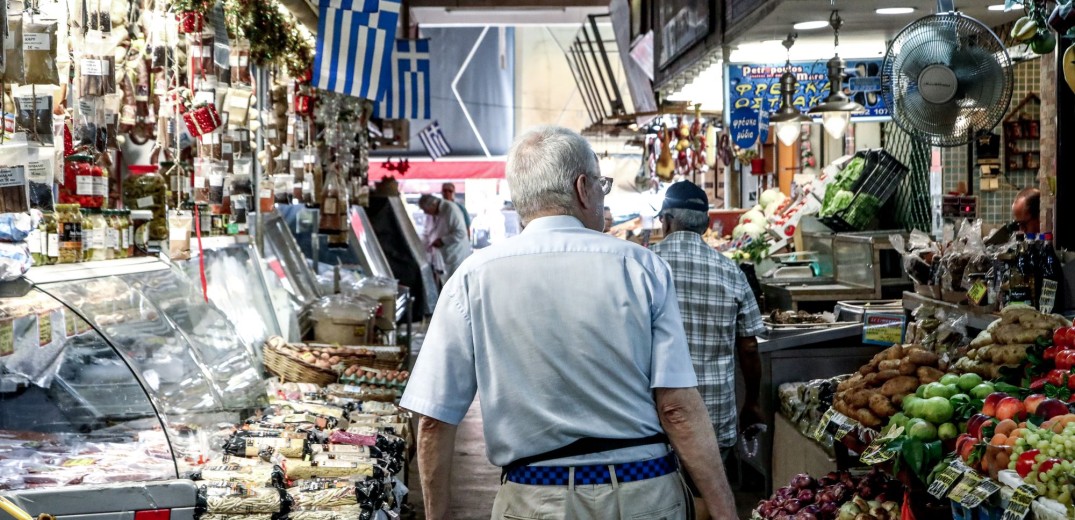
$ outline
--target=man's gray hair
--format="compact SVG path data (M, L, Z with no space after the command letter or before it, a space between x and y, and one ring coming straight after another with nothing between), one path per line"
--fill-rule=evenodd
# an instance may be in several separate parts
M438 203L439 198L433 195L429 194L423 194L418 201L418 207L423 208L429 204Z
M578 209L575 197L575 182L580 174L585 174L593 178L600 176L596 157L589 143L579 134L566 128L554 126L542 126L528 131L517 139L508 154L505 174L517 212L524 221L537 214L550 211L573 215Z
M673 229L692 231L703 235L709 226L709 217L707 212L681 208L670 208L662 211L660 215L669 214L675 223Z

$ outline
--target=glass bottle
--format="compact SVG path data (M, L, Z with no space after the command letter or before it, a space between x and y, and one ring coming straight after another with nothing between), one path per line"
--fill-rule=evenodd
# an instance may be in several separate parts
M346 199L341 199L341 191L342 186L338 178L338 174L335 168L332 168L326 178L322 189L319 203L321 208L318 228L320 233L329 234L339 233L341 231L340 212L340 208L346 205Z
M104 258L108 260L117 258L118 238L118 230L116 226L115 210L103 210L104 232Z
M1010 270L1009 279L1009 297L1007 303L1024 303L1032 306L1034 293L1033 280L1033 272L1030 263L1030 256L1024 234L1016 234L1016 248L1013 260L1014 264Z
M101 210L95 208L81 209L83 216L83 261L98 261L106 259L106 249L105 242L107 224Z
M82 242L83 220L78 204L58 204L56 208L56 226L58 233L58 248L57 263L61 264L72 263L77 263L82 261L83 246Z
M1048 313L1064 308L1061 300L1064 292L1059 289L1063 286L1063 266L1052 244L1053 238L1052 234L1047 233L1043 235L1042 249L1040 259L1040 271L1042 278L1042 298L1039 302L1039 311Z
M44 265L44 257L46 256L43 252L44 234L43 229L43 217L36 227L32 228L25 240L32 259L34 266Z
M57 229L57 224L55 212L44 213L41 223L44 228L44 245L43 250L44 252L43 265L53 265L57 263L59 252L59 235Z
M135 256L134 247L134 239L133 235L134 229L131 218L131 211L128 209L124 209L122 216L122 224L123 224L121 240L121 247L126 251L125 256L129 258Z

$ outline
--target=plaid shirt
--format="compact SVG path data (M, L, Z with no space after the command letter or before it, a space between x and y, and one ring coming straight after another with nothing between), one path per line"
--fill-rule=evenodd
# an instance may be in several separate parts
M737 438L737 411L735 393L735 372L736 338L760 335L764 330L758 306L745 276L735 263L710 247L696 232L674 232L651 248L670 265L693 363L698 377L700 393L707 407L721 448L733 446Z

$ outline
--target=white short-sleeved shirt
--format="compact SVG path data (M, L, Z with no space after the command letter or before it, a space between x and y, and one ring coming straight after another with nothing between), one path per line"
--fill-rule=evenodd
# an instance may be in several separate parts
M652 389L696 387L697 383L679 313L672 276L666 263L646 248L587 229L575 217L559 216L536 219L518 236L472 255L445 286L402 401L402 407L453 425L461 422L476 393L480 392L488 459L500 467L513 461L559 448L583 437L635 439L661 433ZM618 463L664 455L668 450L660 445L631 448L547 462L542 464Z

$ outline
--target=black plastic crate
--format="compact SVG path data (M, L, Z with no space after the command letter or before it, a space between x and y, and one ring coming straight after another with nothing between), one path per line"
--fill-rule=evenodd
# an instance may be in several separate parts
M837 232L860 231L866 228L874 219L880 210L892 196L909 172L909 168L883 149L871 149L857 152L855 156L863 158L865 162L862 173L852 186L851 191L854 195L848 206L827 217L819 218L822 223ZM872 205L868 199L873 199Z

